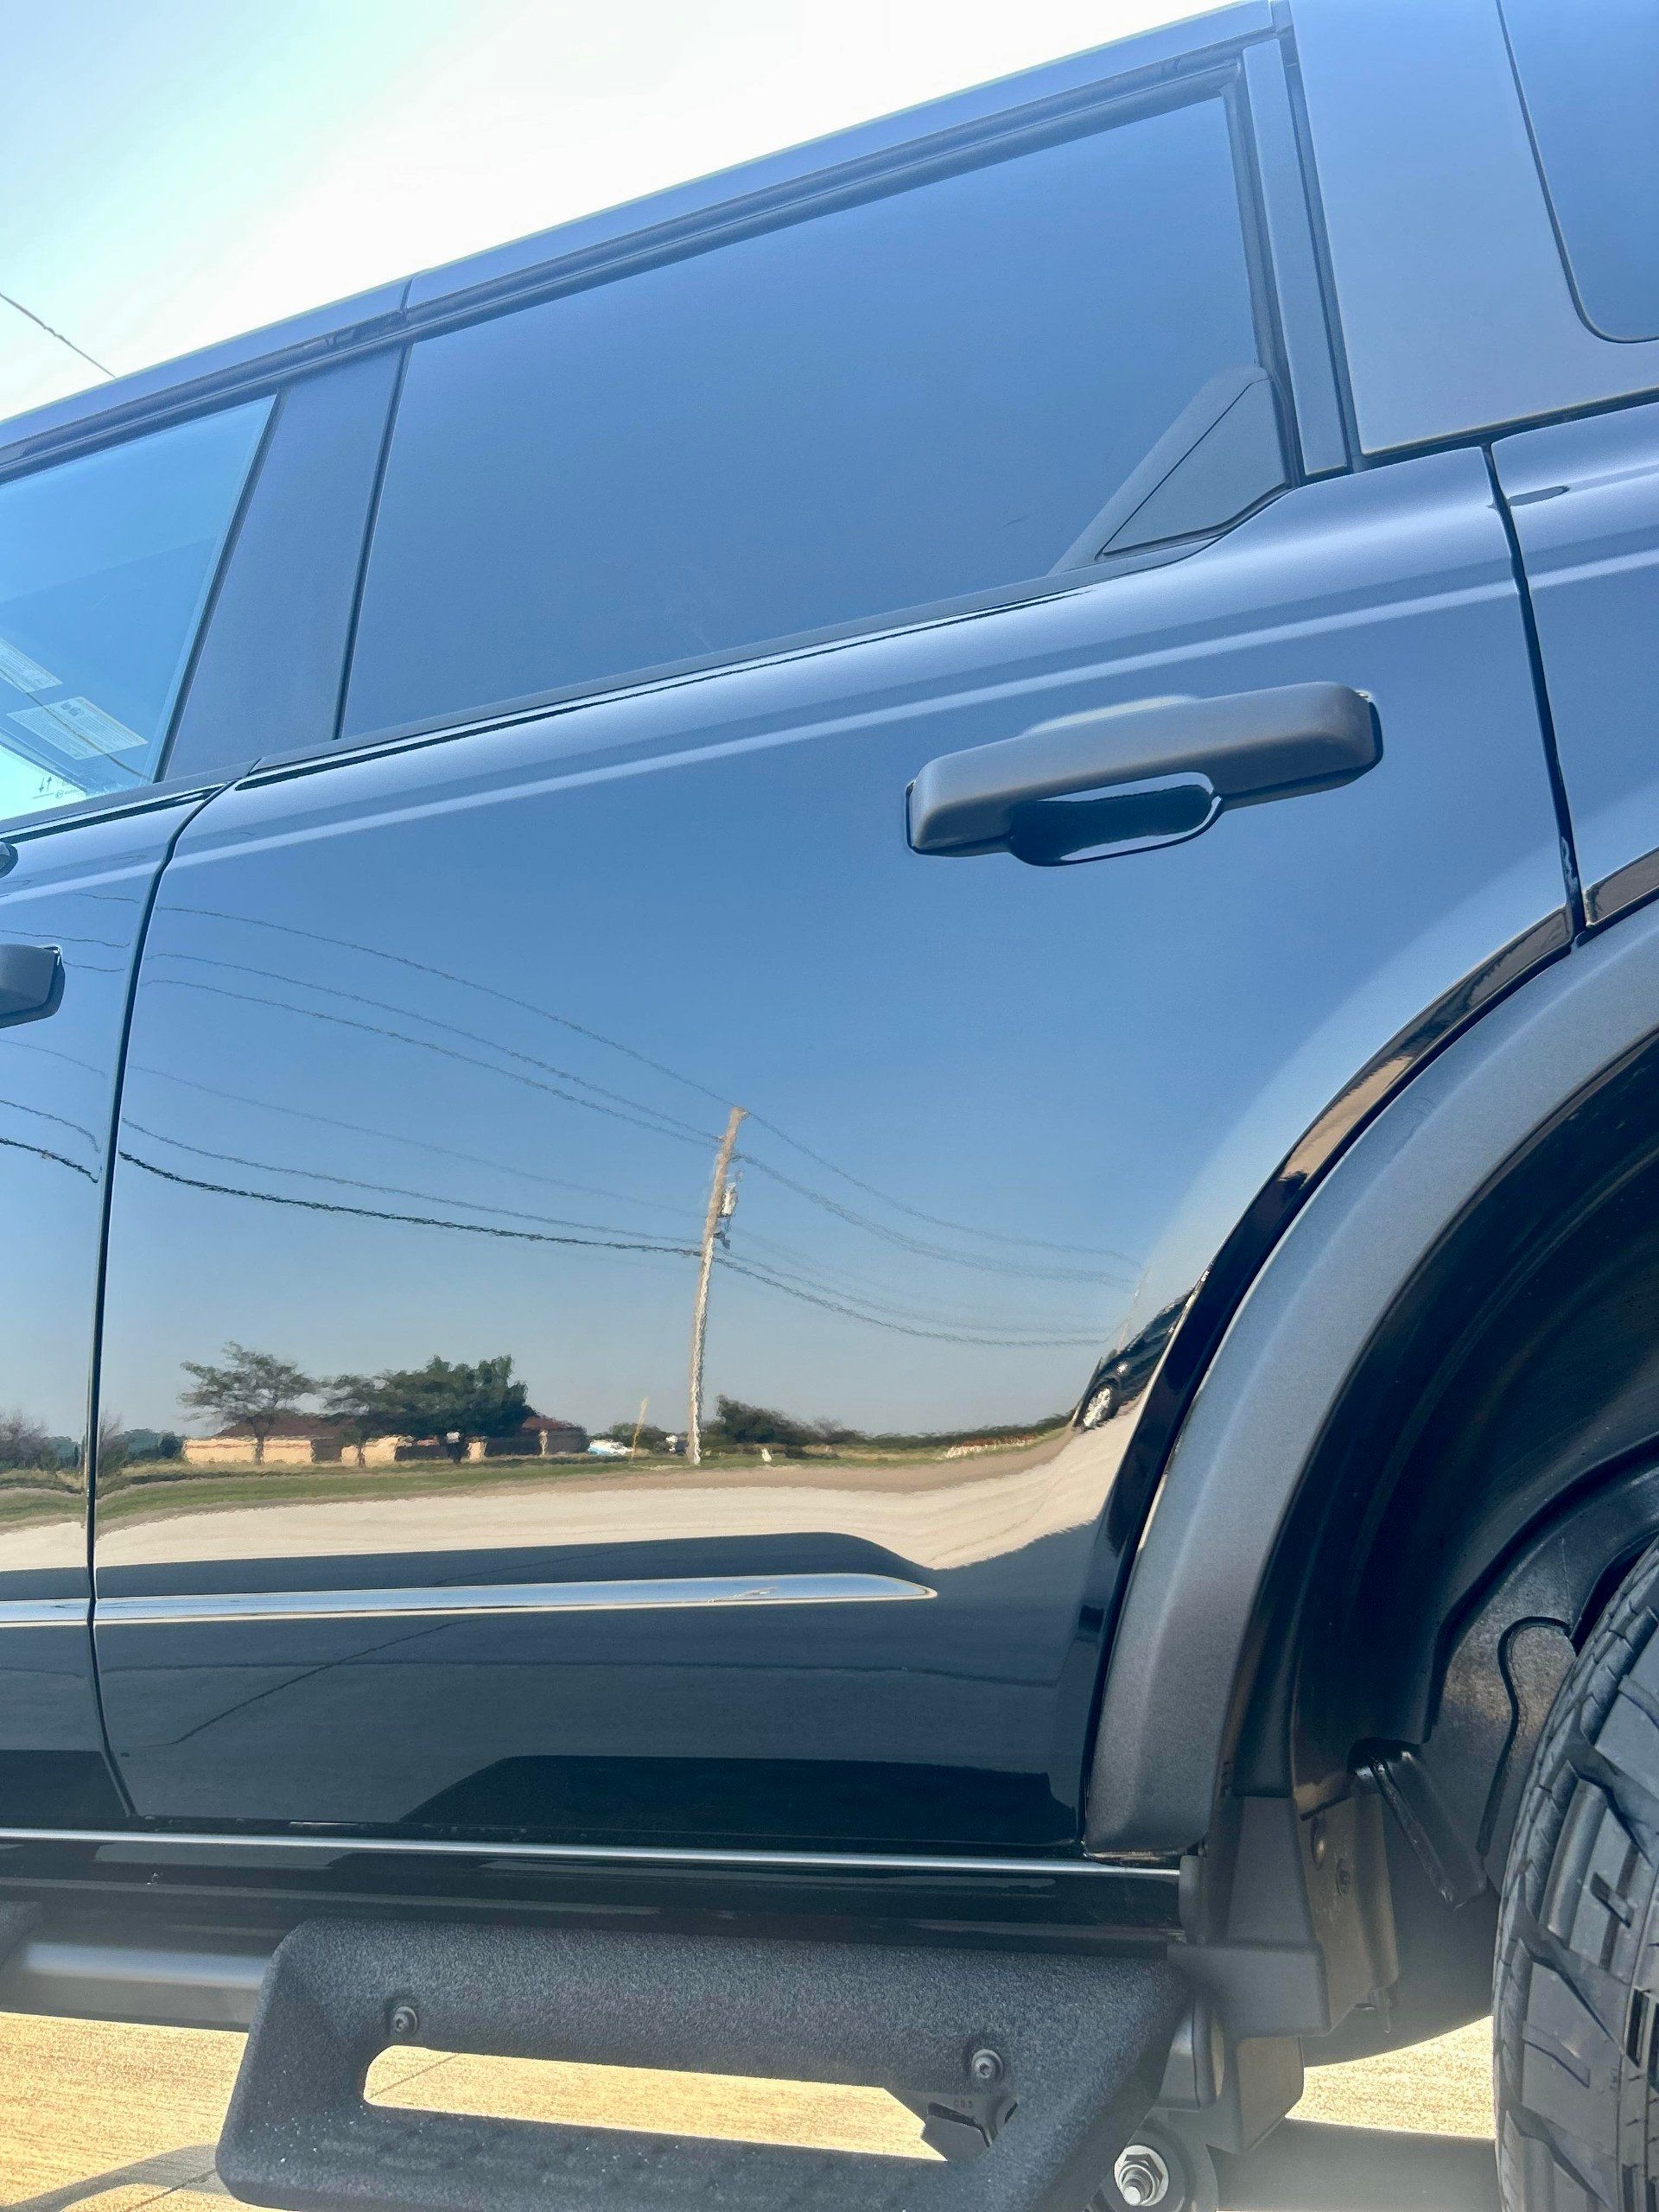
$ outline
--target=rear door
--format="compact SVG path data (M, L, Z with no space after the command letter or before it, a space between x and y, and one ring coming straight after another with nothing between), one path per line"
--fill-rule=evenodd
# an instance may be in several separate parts
M8 1823L104 1822L122 1812L105 1759L91 1662L86 1474L97 1289L117 1069L137 946L155 883L171 842L204 792L154 785L163 766L185 668L270 410L263 400L0 480L0 1801ZM105 1463L112 1471L152 1440L128 1431L118 1403L105 1403Z
M179 1459L99 1499L97 1635L105 1714L126 1787L146 1815L638 1841L1004 1848L1073 1840L1092 1686L1182 1317L1232 1286L1320 1161L1445 1027L1565 939L1557 831L1507 542L1481 454L1450 451L1348 474L1281 60L1266 12L1244 10L1144 68L1096 59L855 140L810 173L740 180L736 200L556 257L537 302L432 332L410 351L367 566L339 756L264 769L212 804L181 841L154 911L131 1028L110 1230L103 1387L129 1415L188 1435ZM1366 749L1218 789L1190 751L1195 717L1102 721L1103 709L1187 697L1277 743L1308 708L1307 685L1350 694ZM962 753L1032 733L1020 819L954 857L907 842L906 793L995 781ZM1140 744L1138 785L1094 812L1034 795L1033 763L1084 742L1126 760Z

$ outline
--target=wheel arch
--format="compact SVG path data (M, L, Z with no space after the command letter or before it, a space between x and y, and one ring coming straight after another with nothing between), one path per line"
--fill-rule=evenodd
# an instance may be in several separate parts
M1621 1296L1620 1264L1659 1302L1659 1233L1643 1229L1630 1196L1659 1158L1659 907L1648 907L1586 941L1501 1001L1440 1052L1376 1116L1313 1192L1261 1269L1207 1367L1164 1469L1133 1567L1105 1674L1087 1789L1085 1841L1097 1853L1185 1852L1204 1840L1230 1787L1291 1790L1306 1783L1319 1754L1342 1756L1342 1732L1415 1741L1428 1729L1453 1630L1553 1517L1601 1489L1632 1491L1659 1427L1659 1372L1649 1407L1645 1370L1609 1420L1606 1385L1621 1381L1617 1351L1554 1415L1559 1433L1520 1474L1500 1450L1505 1321L1529 1317L1508 1355L1540 1379L1564 1370L1563 1297L1589 1337ZM1480 1476L1455 1497L1430 1480L1455 1377L1481 1372L1487 1384L1462 1435L1465 1463L1486 1454ZM1377 1592L1392 1574L1395 1613L1377 1666L1330 1668L1310 1706L1302 1662L1382 1640ZM1632 1525L1620 1523L1618 1558L1659 1520L1659 1484L1647 1484ZM1391 1385L1398 1402L1413 1395L1384 1450L1376 1441ZM1577 1264L1586 1236L1602 1239L1600 1274Z

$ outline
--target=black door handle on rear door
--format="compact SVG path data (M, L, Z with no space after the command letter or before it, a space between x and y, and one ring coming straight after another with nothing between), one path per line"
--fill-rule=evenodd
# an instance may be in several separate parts
M36 1019L54 1012L60 998L63 974L60 953L55 947L15 943L0 944L0 1026Z
M921 770L907 793L909 843L919 854L966 855L1004 849L1039 866L1174 840L1204 829L1224 809L1345 783L1373 766L1382 752L1376 713L1367 698L1344 685L1314 683L1211 698L1161 698L1112 707L1045 722L1014 738L934 759Z

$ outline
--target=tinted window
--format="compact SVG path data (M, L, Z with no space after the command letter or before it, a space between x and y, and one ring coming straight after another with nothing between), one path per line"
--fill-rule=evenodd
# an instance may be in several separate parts
M1503 0L1510 42L1547 185L1582 312L1604 335L1627 340L1659 336L1659 0L1595 0L1594 6L1573 5L1572 0Z
M923 184L423 342L412 353L373 542L346 728L354 734L866 619L1046 575L1179 413L1218 372L1255 361L1256 342L1227 114L1214 98Z
M270 406L264 401L197 420L0 484L0 819L99 792L119 791L155 777L175 694L220 550Z

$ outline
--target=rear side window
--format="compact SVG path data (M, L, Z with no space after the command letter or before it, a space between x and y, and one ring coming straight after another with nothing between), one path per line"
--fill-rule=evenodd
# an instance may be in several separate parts
M1226 399L1259 353L1227 105L1213 96L907 187L416 344L410 358L373 538L344 730L351 736L745 649L1020 582L1090 557L1090 522L1211 385ZM1252 499L1281 475L1275 419L1267 479L1241 494L1234 466L1228 498ZM1254 402L1231 410L1233 429L1264 421ZM1192 500L1162 506L1192 525Z
M175 700L216 566L270 405L264 399L0 483L0 820L149 781L156 774Z
M1573 5L1570 0L1502 0L1512 54L1561 244L1584 318L1602 335L1620 340L1659 337L1659 0L1594 0L1594 4Z

